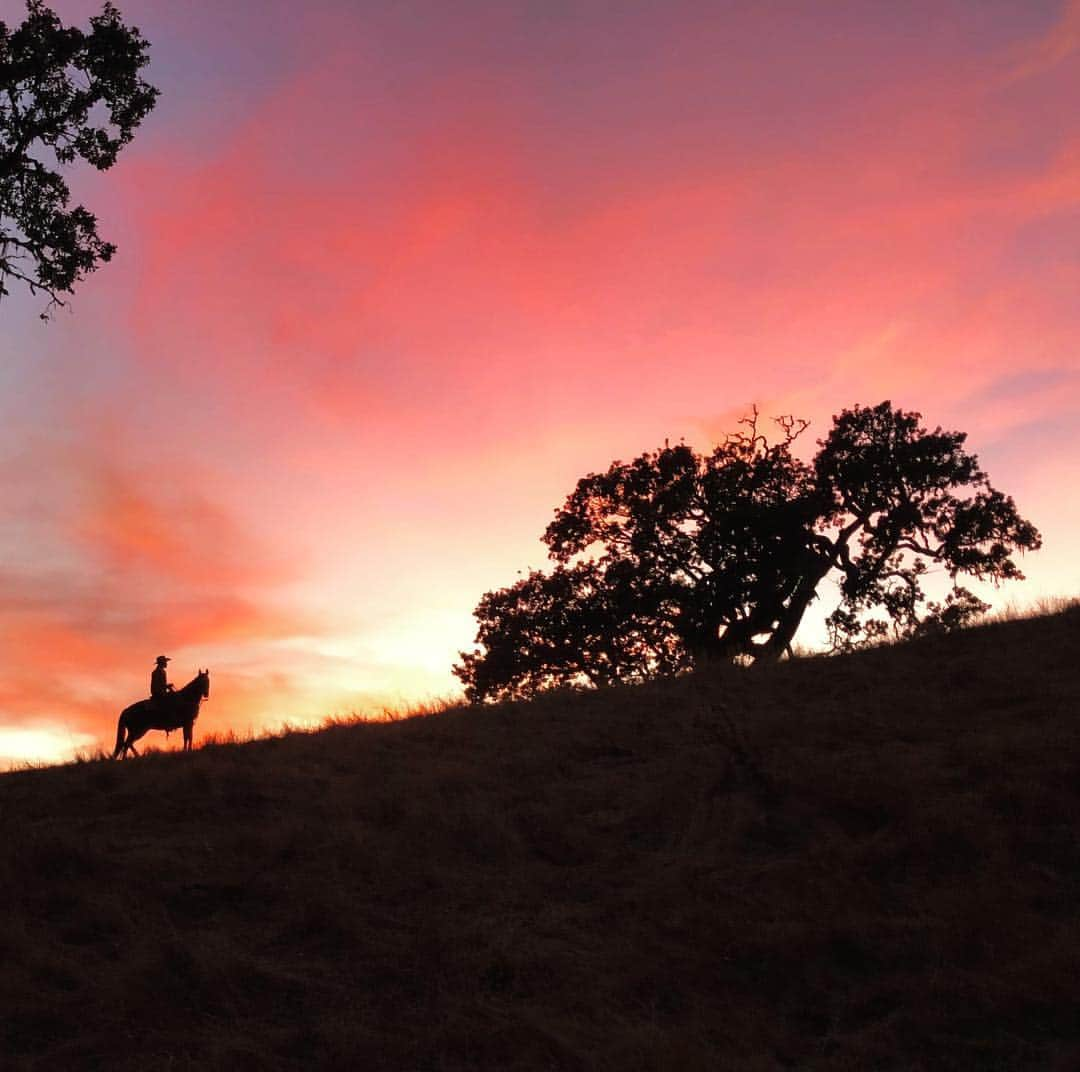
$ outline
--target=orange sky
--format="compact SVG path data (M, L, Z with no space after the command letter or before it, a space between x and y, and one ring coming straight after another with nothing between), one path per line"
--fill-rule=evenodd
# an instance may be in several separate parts
M888 399L966 432L992 478L1044 532L1045 549L1023 563L1030 582L1001 591L1000 600L1080 593L1074 546L1080 391L1080 3L754 5L617 3L309 4L133 1L120 6L153 43L152 77L163 90L159 106L113 171L75 184L121 252L46 326L28 294L5 303L0 379L3 603L0 607L0 757L50 759L112 736L119 709L144 693L155 655L169 653L178 684L209 664L214 688L199 729L243 731L457 691L448 668L473 636L472 609L481 593L544 561L538 535L578 476L672 438L707 446L750 406L811 417L818 435L840 407ZM65 19L82 19L96 4L55 2ZM0 19L18 21L21 4L1 0Z

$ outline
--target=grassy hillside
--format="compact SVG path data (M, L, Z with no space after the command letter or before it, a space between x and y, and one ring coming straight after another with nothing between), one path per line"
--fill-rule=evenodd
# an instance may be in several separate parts
M1080 611L1053 617L997 624L948 638L836 659L802 659L767 671L726 668L669 683L301 735L118 763L99 762L1 775L0 1051L4 1068L281 1069L314 1065L376 1069L1073 1069L1080 1065Z

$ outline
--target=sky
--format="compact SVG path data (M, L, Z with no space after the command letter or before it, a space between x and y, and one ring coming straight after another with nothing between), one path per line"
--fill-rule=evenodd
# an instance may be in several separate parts
M208 665L213 685L196 733L252 733L459 694L449 667L472 642L477 599L546 561L539 535L579 477L678 438L706 449L750 409L808 417L816 437L841 408L889 399L935 425L962 430L992 479L1043 532L1045 548L1021 562L1029 580L992 593L997 604L1080 594L1075 482L1080 456L1080 2L1021 0L802 3L322 0L127 0L118 6L152 43L149 79L162 90L158 105L110 172L69 171L72 187L120 251L46 324L41 299L20 291L0 308L0 763L56 760L112 742L119 709L146 694L155 656L166 653L177 685ZM52 0L63 21L84 23L100 4ZM21 22L23 4L0 0L0 20Z

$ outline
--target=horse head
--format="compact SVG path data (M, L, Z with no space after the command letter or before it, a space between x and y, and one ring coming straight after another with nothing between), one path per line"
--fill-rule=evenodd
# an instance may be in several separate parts
M196 680L198 682L199 692L202 699L209 698L210 691L209 668L205 669L199 669Z

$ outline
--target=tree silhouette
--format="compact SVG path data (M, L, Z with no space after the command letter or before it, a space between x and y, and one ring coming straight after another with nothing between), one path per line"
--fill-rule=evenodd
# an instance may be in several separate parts
M549 575L535 571L511 587L485 594L476 610L478 646L453 668L471 701L517 698L560 684L607 684L675 673L707 659L776 660L788 649L824 578L836 575L843 599L827 621L834 648L849 648L891 634L902 636L963 625L988 607L958 583L962 575L995 582L1023 577L1010 554L1039 548L1042 539L964 450L965 434L921 427L921 414L894 409L888 400L875 407L854 407L836 417L811 464L801 461L792 449L808 422L782 416L774 443L760 431L757 411L710 454L700 455L684 444L664 447L580 480L542 537L557 568ZM934 567L953 583L943 603L930 600L923 582Z
M148 46L136 27L125 27L115 6L106 2L101 13L91 18L89 32L65 26L41 0L27 0L27 18L13 30L0 21L0 299L9 294L9 280L24 281L33 293L43 291L50 299L43 318L84 276L111 259L116 246L99 238L96 217L81 205L68 209L70 191L58 169L81 158L100 170L109 168L154 104L159 91L138 77L148 60Z

